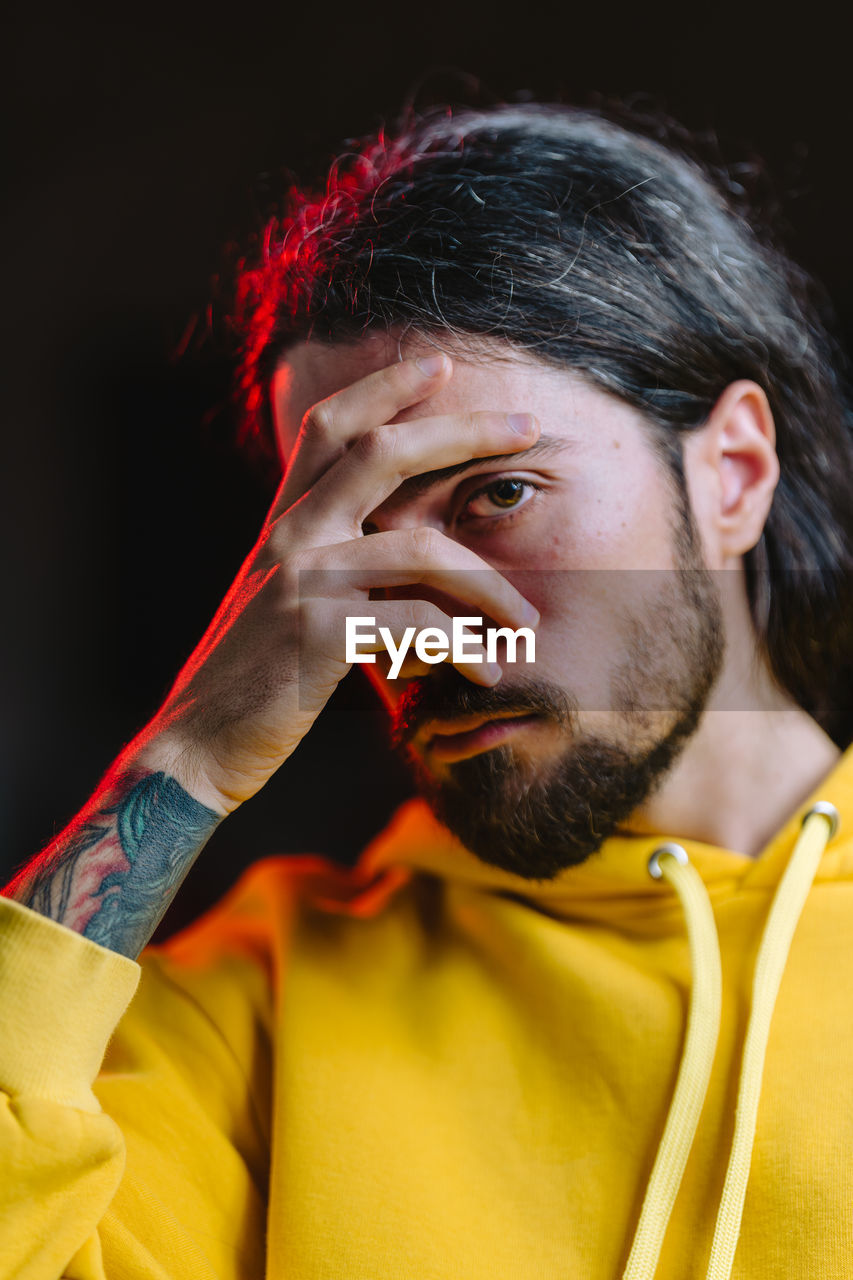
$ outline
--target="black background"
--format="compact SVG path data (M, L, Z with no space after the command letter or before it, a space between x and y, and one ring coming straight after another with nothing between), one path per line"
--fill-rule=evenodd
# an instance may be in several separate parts
M3 114L2 352L3 674L0 746L0 854L6 875L64 824L89 793L113 756L154 711L256 537L268 494L227 448L223 414L205 428L204 418L222 399L226 368L212 352L175 359L183 333L205 306L224 243L242 238L285 166L308 177L322 167L343 140L393 117L419 82L426 97L507 99L520 92L585 104L596 96L652 102L700 132L714 132L731 163L763 156L782 200L791 251L827 285L848 347L853 319L853 269L848 248L851 195L847 42L839 23L812 6L795 17L755 6L587 7L569 5L377 7L318 3L86 9L19 6L7 24ZM267 853L300 850L351 858L408 790L400 770L383 750L380 714L351 677L323 719L268 789L220 828L169 916L170 929L215 899L249 860Z

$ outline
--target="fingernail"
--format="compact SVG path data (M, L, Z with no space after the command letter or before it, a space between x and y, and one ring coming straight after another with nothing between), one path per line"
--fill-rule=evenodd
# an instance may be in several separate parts
M427 377L431 378L436 376L444 369L445 363L445 358L443 354L437 354L439 355L417 358L416 363L420 371Z
M482 673L484 678L484 682L491 686L496 684L501 680L503 672L500 666L494 663L486 663L482 668Z
M533 626L537 626L540 620L540 615L537 609L529 602L525 600L522 616L522 621Z
M534 419L532 414L506 414L507 422L511 429L518 434L527 435L531 433L533 429Z

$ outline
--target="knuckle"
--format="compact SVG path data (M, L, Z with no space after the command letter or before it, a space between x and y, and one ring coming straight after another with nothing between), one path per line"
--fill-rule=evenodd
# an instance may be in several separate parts
M383 393L389 395L402 406L411 396L413 392L417 392L423 385L425 380L415 363L409 359L400 359L387 366L377 373L377 386L381 386Z
M442 626L446 621L445 617L436 606L427 601L416 599L411 602L407 625L414 625L418 631L437 626Z
M397 453L397 433L390 428L372 428L364 433L360 438L357 447L361 460L372 467L386 467L392 463Z
M297 587L303 574L307 572L313 567L305 553L297 550L281 557L278 562L278 578L281 588L286 591Z
M305 601L316 593L318 580L323 570L318 570L313 560L304 553L290 553L279 561L273 583L281 609L288 610L294 607L301 608Z
M413 389L417 380L408 361L404 360L398 360L382 369L377 374L377 385L393 396L405 395Z
M261 562L269 566L276 565L280 566L285 563L292 561L299 551L296 541L292 536L291 522L287 518L287 513L285 513L271 524L265 533L262 549Z
M440 540L438 532L427 525L409 530L407 534L410 550L416 564L433 561L439 556Z
M507 436L511 434L508 430L505 415L494 411L475 411L468 414L467 430L472 435L485 442L493 442L496 448L503 450Z
M316 404L306 414L303 425L306 432L322 440L332 438L334 434L334 410L331 399L327 399Z
M298 605L302 637L315 636L323 633L325 624L327 620L325 602L314 596L304 594L300 597Z

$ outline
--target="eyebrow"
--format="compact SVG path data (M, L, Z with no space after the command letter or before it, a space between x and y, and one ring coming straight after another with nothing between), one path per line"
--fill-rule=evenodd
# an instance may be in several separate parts
M543 435L526 450L506 454L472 458L465 461L408 478L397 489L395 497L404 500L421 496L442 483L484 465L512 465L523 469L531 458L537 460L577 449L577 442L563 437Z

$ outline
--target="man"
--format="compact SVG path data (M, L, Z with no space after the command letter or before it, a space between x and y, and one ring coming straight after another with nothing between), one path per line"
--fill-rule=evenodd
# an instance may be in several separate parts
M325 194L299 197L242 280L244 438L276 446L285 474L258 544L154 721L128 746L82 815L8 887L4 908L4 1275L92 1277L843 1276L852 1253L853 1015L849 998L853 763L840 752L850 739L851 565L850 430L831 348L796 270L760 240L690 160L584 112L528 107L430 118L367 144L333 170ZM368 662L429 805L409 805L351 874L314 860L261 863L212 915L141 962L133 962L214 826L258 790L298 745L354 659ZM470 635L461 656L437 643L463 617ZM509 633L535 633L535 654L514 652ZM368 642L347 656L354 619ZM478 641L504 629L495 650Z

